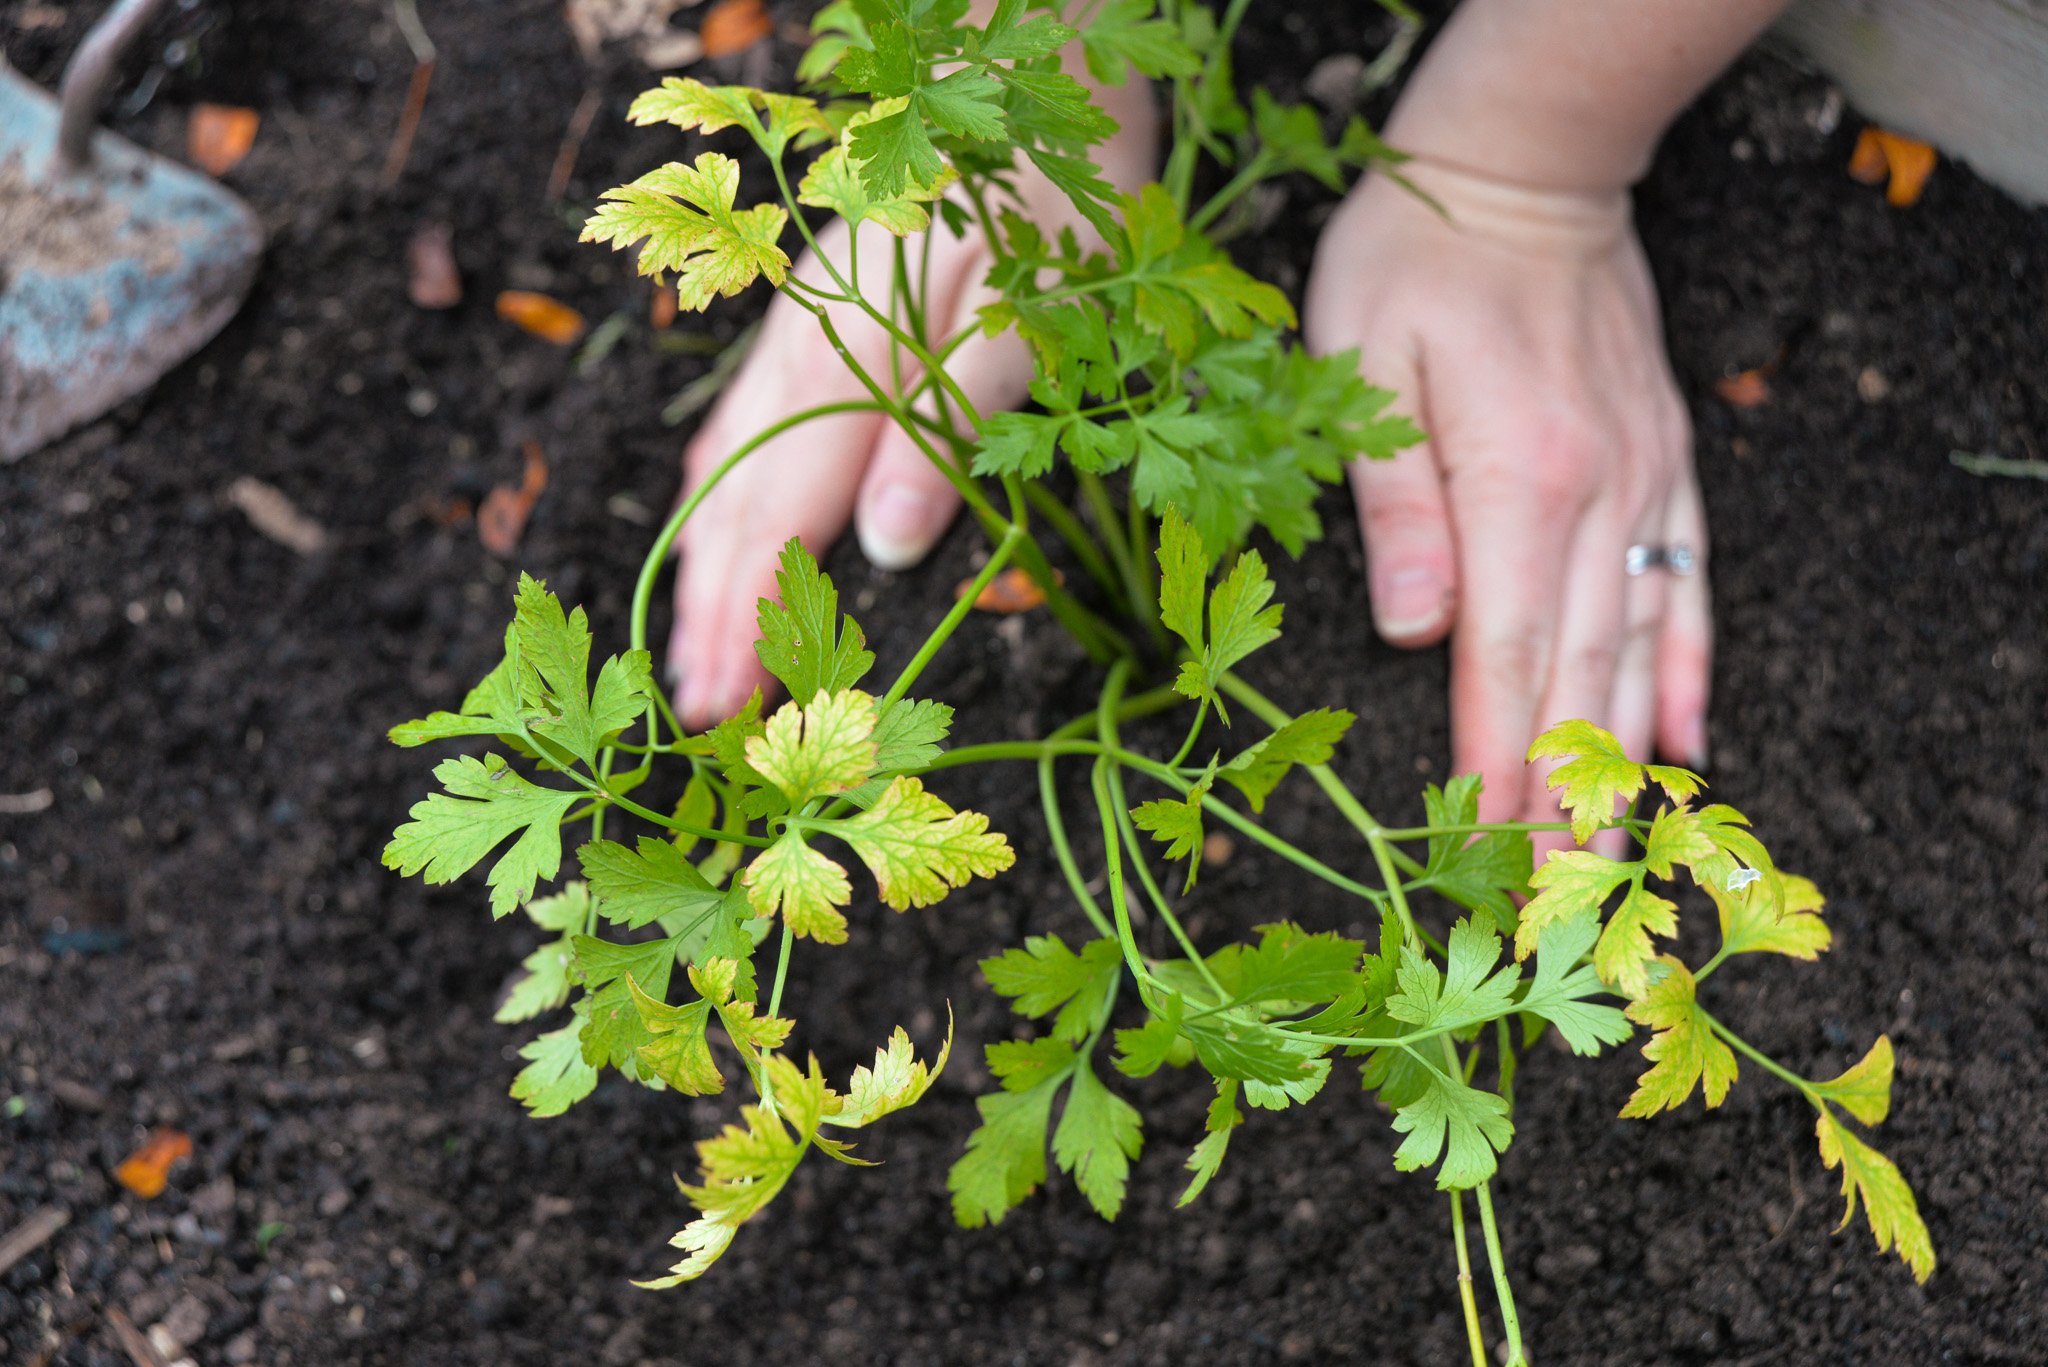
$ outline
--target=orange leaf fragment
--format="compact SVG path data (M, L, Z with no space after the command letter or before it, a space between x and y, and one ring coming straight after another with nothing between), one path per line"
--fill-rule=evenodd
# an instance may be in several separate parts
M546 295L530 291L506 290L497 295L496 310L499 316L532 334L557 345L569 346L582 335L586 321L578 311Z
M1931 145L1870 125L1861 132L1848 167L1849 174L1862 183L1873 184L1888 177L1886 200L1895 207L1908 207L1918 201L1939 156Z
M773 32L774 24L759 0L719 0L706 15L700 27L704 55L715 58L742 52Z
M177 1162L190 1156L193 1150L191 1136L181 1131L161 1127L154 1130L147 1140L115 1169L114 1177L125 1188L145 1200L153 1199L165 1189L171 1167Z
M1717 381L1715 387L1717 394L1726 402L1738 408L1755 408L1768 401L1771 392L1764 370L1750 369Z
M192 109L188 122L188 154L191 160L212 176L219 177L240 162L251 149L260 124L260 114L252 109L201 102Z
M1872 185L1878 184L1886 178L1889 168L1879 128L1867 126L1860 132L1847 168L1848 174L1860 183Z
M650 325L657 331L666 329L673 324L678 312L678 298L674 288L665 284L656 283L650 305Z
M1005 615L1021 613L1041 606L1045 600L1043 591L1022 568L1011 568L1001 572L983 588L974 601L974 608ZM972 580L963 580L956 587L956 600L972 588ZM1062 583L1064 577L1055 570L1055 583Z
M532 507L548 482L548 468L541 446L536 442L528 442L525 447L526 466L520 486L499 485L492 489L476 513L479 541L489 553L499 558L507 558L516 550Z

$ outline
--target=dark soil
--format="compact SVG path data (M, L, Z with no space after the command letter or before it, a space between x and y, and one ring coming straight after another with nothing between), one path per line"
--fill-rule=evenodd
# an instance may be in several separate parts
M379 867L381 844L426 786L429 758L384 743L387 725L453 703L494 659L513 573L528 569L590 609L604 648L619 648L646 515L674 497L680 435L657 412L708 361L657 350L640 324L592 368L492 316L500 288L543 288L598 319L648 300L617 257L573 244L579 214L543 202L548 169L587 78L552 0L425 8L443 56L403 183L376 189L412 64L380 0L198 0L161 37L213 25L122 130L172 152L198 99L252 105L264 118L254 153L228 176L273 233L255 296L219 341L109 421L0 472L0 793L54 789L52 809L0 818L0 1227L56 1204L72 1224L0 1277L0 1356L17 1363L122 1363L109 1314L196 1326L199 1362L328 1363L1458 1363L1463 1352L1444 1203L1425 1178L1394 1173L1386 1114L1351 1085L1248 1126L1201 1205L1173 1211L1203 1098L1178 1074L1135 1087L1151 1139L1122 1221L1104 1225L1059 1181L993 1231L953 1227L943 1177L972 1123L980 1046L1012 1028L973 965L1023 933L1078 927L1040 837L1035 794L1016 771L945 780L1019 843L1018 869L924 914L859 910L850 947L799 956L800 1047L841 1073L900 1021L929 1049L950 1000L961 1024L954 1065L931 1099L867 1140L876 1172L815 1162L705 1282L660 1295L627 1284L664 1268L686 1210L667 1180L733 1108L608 1082L564 1119L533 1122L504 1093L530 1030L489 1021L529 936L489 922L475 882L430 892ZM1943 1265L1924 1290L1840 1213L1800 1101L1750 1067L1725 1107L1640 1123L1614 1119L1642 1062L1631 1048L1591 1065L1542 1049L1523 1073L1516 1142L1496 1183L1532 1348L1544 1364L2048 1362L2048 591L2048 484L1977 480L1948 464L1951 448L2037 456L2048 443L2048 224L1945 162L1918 207L1898 211L1842 173L1857 121L1817 132L1823 84L1754 58L1683 118L1640 197L1680 375L1692 399L1717 551L1716 790L1830 895L1836 947L1817 964L1741 963L1707 992L1753 1041L1811 1075L1830 1075L1888 1030L1901 1054L1894 1115L1875 1138L1915 1183ZM1363 717L1339 763L1377 812L1419 815L1419 785L1444 771L1444 656L1381 647L1358 608L1359 544L1334 496L1329 539L1280 572L1291 634L1253 674L1289 706L1347 705ZM1089 678L1041 620L973 620L928 679L972 740L1044 729L1074 707ZM892 580L842 552L832 566L892 668L948 600L975 547L960 533L925 571ZM1242 851L1194 900L1209 940L1282 911L1315 926L1351 926L1355 908ZM568 193L574 205L676 153L675 138L623 126L623 102L648 78L621 59L593 75L604 101ZM1313 59L1378 41L1362 5L1255 34L1243 71L1290 96ZM518 477L528 440L544 448L552 477L512 562L490 558L451 506ZM333 549L306 559L262 537L222 494L242 474L271 481L333 533ZM452 221L468 299L439 315L406 302L404 244L432 218ZM1294 289L1327 193L1298 184L1246 258ZM118 1190L109 1171L155 1125L189 1131L196 1152L151 1203ZM96 4L67 5L62 27L25 29L11 4L6 54L47 85ZM1355 863L1363 854L1296 783L1274 801L1277 828ZM1712 396L1715 378L1780 357L1768 404L1737 413ZM759 298L680 326L729 340ZM787 69L787 42L729 62L725 77Z

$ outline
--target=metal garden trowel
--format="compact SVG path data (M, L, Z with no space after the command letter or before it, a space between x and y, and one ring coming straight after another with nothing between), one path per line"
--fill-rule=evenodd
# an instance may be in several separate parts
M65 72L57 102L0 60L0 463L15 460L141 391L215 335L237 311L253 280L263 240L250 208L213 182L96 128L98 111L123 53L162 5L162 0L119 0L87 36Z

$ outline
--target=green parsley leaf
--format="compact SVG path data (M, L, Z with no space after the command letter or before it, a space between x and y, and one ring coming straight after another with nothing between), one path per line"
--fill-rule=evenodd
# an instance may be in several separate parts
M1442 1154L1444 1160L1436 1183L1440 1190L1469 1189L1490 1178L1497 1169L1496 1152L1504 1152L1514 1135L1507 1102L1500 1096L1471 1087L1430 1065L1420 1069L1424 1089L1419 1097L1398 1109L1392 1128L1408 1136L1395 1153L1395 1168L1410 1172L1430 1165Z
M535 786L508 767L504 758L491 753L480 760L466 756L449 759L436 766L434 774L447 791L431 795L410 810L411 821L399 827L383 852L383 864L406 876L421 872L427 884L447 883L471 869L508 836L520 835L487 875L493 917L503 917L531 895L537 881L555 878L561 863L560 822L582 793Z
M1536 1015L1556 1026L1573 1053L1589 1057L1599 1054L1603 1046L1617 1044L1631 1036L1633 1030L1623 1012L1615 1007L1583 1000L1602 989L1595 968L1577 963L1600 933L1597 913L1583 912L1568 921L1551 927L1537 953L1535 971L1519 1007L1524 1012Z
M1003 1091L976 1098L982 1124L969 1135L965 1153L950 1169L947 1180L957 1223L968 1229L999 1222L1046 1178L1047 1133L1052 1102L1066 1074L1055 1074L1020 1092Z
M711 1055L705 1032L713 1004L703 997L677 1008L641 990L630 974L624 980L644 1029L653 1038L637 1047L636 1056L643 1071L690 1097L720 1093L726 1084Z
M1169 846L1164 855L1169 862L1185 857L1190 861L1184 892L1194 887L1199 869L1203 839L1202 800L1210 790L1216 775L1216 761L1212 759L1206 771L1190 790L1186 798L1178 800L1159 799L1147 802L1132 810L1131 816L1135 824Z
M1191 1153L1184 1165L1193 1175L1188 1186L1177 1200L1176 1208L1185 1207L1197 1198L1220 1168L1227 1152L1231 1131L1245 1119L1234 1104L1239 1083L1233 1079L1216 1079L1217 1094L1208 1111L1205 1136Z
M1078 1044L1092 1034L1121 980L1123 961L1120 947L1115 939L1103 938L1085 943L1079 955L1068 949L1061 937L1049 935L1028 937L1024 945L980 962L980 967L994 992L1012 999L1012 1010L1027 1017L1041 1017L1056 1011L1051 1038Z
M1263 802L1295 764L1312 765L1327 763L1338 743L1355 720L1354 714L1345 710L1317 709L1301 714L1236 756L1218 775L1243 792L1255 812L1263 812Z
M599 748L642 715L652 690L650 655L643 650L607 660L600 671L595 691L588 691L588 670L592 639L582 607L566 615L559 600L529 575L521 574L516 597L513 630L518 659L515 684L530 730L594 767Z
M586 843L577 854L592 894L598 899L598 913L607 920L634 930L667 916L700 917L716 909L725 895L710 884L676 845L655 837L641 836L637 852L611 840Z
M659 1001L666 996L678 946L674 938L624 945L579 935L572 938L576 972L582 977L588 996L585 1005L588 1018L581 1038L586 1062L630 1070L638 1049L649 1041L630 983L638 983L645 994Z
M1162 515L1156 556L1161 570L1160 608L1162 624L1180 636L1197 656L1204 650L1203 603L1207 577L1212 565L1200 539L1176 506L1169 506Z
M1489 915L1504 933L1514 933L1519 925L1514 897L1529 898L1534 847L1525 832L1490 832L1474 836L1442 835L1430 837L1424 876L1419 881L1466 909ZM1481 776L1474 774L1454 776L1442 789L1430 784L1425 791L1427 823L1438 826L1467 825L1477 823Z
M1062 1171L1070 1173L1092 1207L1105 1219L1114 1220L1123 1205L1130 1163L1139 1156L1142 1146L1142 1123L1138 1110L1106 1088L1083 1057L1073 1072L1063 1115L1052 1139L1053 1157Z
M1191 699L1209 698L1228 722L1228 718L1215 686L1224 673L1256 650L1279 637L1283 607L1269 604L1274 591L1259 553L1249 549L1241 553L1228 576L1212 591L1209 603L1209 640L1199 660L1183 663L1176 678L1175 689Z
M1332 932L1311 933L1289 921L1257 926L1261 939L1256 946L1230 944L1208 959L1211 970L1239 1005L1272 1000L1311 1002L1327 1001L1358 987L1362 944Z
M520 1049L519 1056L530 1061L513 1082L509 1095L523 1103L531 1115L538 1118L560 1115L595 1089L599 1069L584 1060L579 1037L585 1024L580 1008L576 1019L564 1027L541 1035Z
M1447 971L1441 973L1425 952L1413 946L1404 946L1397 978L1400 990L1386 1001L1387 1014L1422 1030L1447 1031L1501 1016L1511 1009L1520 974L1512 963L1494 972L1503 945L1496 932L1467 916L1454 925L1448 941Z
M841 632L836 591L829 576L822 573L799 539L793 537L783 548L776 578L781 604L762 598L757 605L760 634L755 650L764 666L784 684L792 701L804 706L820 691L835 692L855 686L875 663L857 623L847 616Z
M1089 72L1104 85L1123 86L1130 68L1151 79L1186 78L1200 71L1201 61L1171 21L1153 18L1154 0L1111 0L1099 8L1081 33Z

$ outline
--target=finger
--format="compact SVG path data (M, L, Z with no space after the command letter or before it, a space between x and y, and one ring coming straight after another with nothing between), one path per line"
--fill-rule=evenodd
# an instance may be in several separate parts
M1376 630L1390 644L1412 648L1435 644L1449 632L1457 601L1457 554L1441 475L1432 445L1427 440L1387 460L1355 459L1349 470L1366 551L1370 597ZM1406 397L1425 394L1413 355L1388 354L1367 362L1364 371L1370 381Z
M1707 711L1710 696L1713 641L1707 562L1707 530L1697 477L1689 470L1674 492L1667 534L1672 544L1685 544L1694 554L1695 572L1672 579L1656 653L1655 730L1659 751L1701 773L1709 766Z
M893 423L882 430L860 492L854 523L863 550L873 564L886 569L903 569L922 560L948 526L960 502L959 493L924 448ZM985 415L1015 406L1024 398L1031 373L1031 360L1025 343L1012 332L991 339L977 331L960 344L947 363L947 373L978 414ZM979 298L979 289L961 291L965 313L965 302ZM934 440L931 448L946 459L952 453ZM955 320L956 327L972 326L972 314ZM930 403L919 404L927 414L935 409ZM947 411L956 411L956 403L948 401Z
M682 560L675 586L676 622L670 641L670 670L679 718L696 730L737 711L753 688L770 681L754 651L757 598L775 595L773 576L780 547L795 535L815 553L828 546L849 515L862 468L873 445L879 419L871 413L822 417L762 444L707 492L679 538ZM775 421L813 405L856 398L865 393L802 311L780 299L772 306L756 351L713 410L686 457L690 488L695 491L748 439Z
M1447 435L1445 460L1462 589L1450 641L1453 770L1481 774L1480 821L1518 820L1524 810L1525 761L1545 683L1552 669L1555 632L1564 587L1561 572L1576 508L1534 508L1497 473L1507 464L1492 452L1521 450L1510 432L1473 431Z

